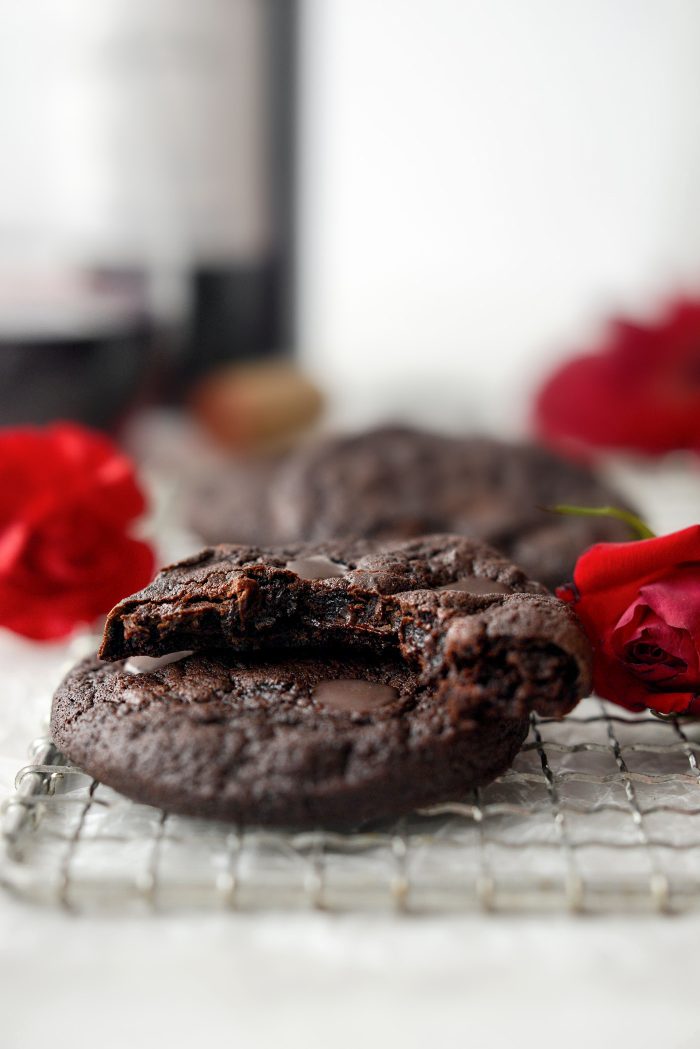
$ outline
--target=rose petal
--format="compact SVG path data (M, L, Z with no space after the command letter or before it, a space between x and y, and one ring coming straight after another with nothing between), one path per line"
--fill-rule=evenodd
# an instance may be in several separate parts
M640 597L659 618L670 625L688 630L695 637L700 638L700 564L676 568L654 582L640 587Z
M658 322L644 326L622 322L612 326L598 351L584 354L564 364L545 382L536 399L534 410L534 428L545 441L579 456L590 457L596 449L616 447L656 454L680 448L698 449L700 445L700 300L681 300L672 304Z
M621 613L635 601L641 588L659 579L680 564L694 563L700 571L700 526L696 525L672 534L652 539L623 543L603 543L595 545L581 555L574 571L574 584L579 595L575 608L586 629L599 636L615 625Z
M700 713L700 705L695 692L651 692L644 683L625 670L621 664L603 653L599 653L594 663L593 685L595 693L601 697L635 712L650 708L666 714L687 712L693 708Z
M149 546L127 535L126 528L146 505L131 463L108 437L72 423L58 423L47 428L23 427L0 431L0 624L34 639L52 639L68 635L78 623L89 622L107 611L122 597L144 586L153 575L154 559Z
M664 678L670 680L681 675L687 686L698 681L699 657L692 634L684 628L671 626L656 614L641 597L622 616L615 627L604 640L605 647L627 666L632 673L642 676L646 680ZM641 642L658 648L665 654L657 659L658 671L653 671L649 662L635 661L630 654L630 649Z
M152 578L155 565L153 552L147 544L126 536L111 537L116 544L115 555L102 573L96 576L92 584L79 589L68 587L50 594L38 592L28 594L26 590L14 587L11 580L0 579L0 626L35 640L56 640L70 635L78 625L92 622L106 613L122 598L143 588Z

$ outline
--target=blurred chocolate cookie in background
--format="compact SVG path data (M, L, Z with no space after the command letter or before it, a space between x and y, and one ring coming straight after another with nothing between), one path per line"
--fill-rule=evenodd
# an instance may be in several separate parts
M552 587L570 578L578 554L593 542L629 539L627 527L614 520L549 516L541 507L559 503L587 505L622 505L623 499L588 472L532 445L510 443L481 436L450 437L401 426L388 426L315 441L274 460L249 460L202 478L187 494L186 512L191 527L208 542L275 542L319 541L343 536L380 537L409 537L437 531L460 533L489 543L521 565L532 577Z

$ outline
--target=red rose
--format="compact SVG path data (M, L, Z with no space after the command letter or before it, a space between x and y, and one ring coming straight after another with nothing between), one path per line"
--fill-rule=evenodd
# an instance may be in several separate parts
M700 525L665 536L625 543L603 543L592 547L579 558L575 569L573 586L559 588L557 595L572 604L592 644L594 653L594 688L598 694L633 710L649 707L663 713L700 712Z
M662 322L646 327L624 322L616 323L601 349L569 361L553 374L540 391L535 402L534 422L537 433L547 443L573 454L590 454L591 448L608 449L616 448L656 455L677 449L700 449L700 301L681 301L672 306Z
M30 638L46 640L65 637L80 623L90 622L110 609L120 598L144 586L152 576L155 561L150 546L127 535L129 526L144 511L145 503L130 460L106 437L71 423L58 423L46 428L19 428L0 431L0 625Z

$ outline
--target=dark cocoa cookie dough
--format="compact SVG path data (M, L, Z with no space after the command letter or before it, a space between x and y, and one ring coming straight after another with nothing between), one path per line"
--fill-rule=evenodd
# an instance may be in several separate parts
M108 617L100 656L109 660L183 650L226 650L240 653L328 646L396 653L436 687L481 716L527 716L533 708L543 713L565 713L588 688L588 646L570 608L527 579L523 572L489 548L464 537L437 535L392 544L364 541L265 550L236 546L218 546L164 570L148 588L118 604Z
M535 447L479 437L448 437L403 427L386 427L318 441L280 460L272 469L266 464L263 485L250 465L247 476L222 472L208 490L191 492L188 513L190 523L206 541L269 543L320 541L351 535L366 537L407 537L434 532L455 532L488 542L522 566L532 577L552 587L570 579L577 555L594 541L629 539L628 530L619 522L602 519L553 518L539 508L560 502L592 506L621 505L623 500L584 470Z
M509 766L527 733L527 718L480 722L459 715L418 684L417 676L401 661L393 657L371 658L308 653L303 656L241 661L232 655L195 655L150 673L132 675L122 665L86 661L73 670L55 695L52 718L53 739L69 758L104 783L137 800L180 813L247 824L351 828L372 821L400 816L421 806L464 797L470 789L492 780ZM369 683L378 693L363 711L361 694L336 707L325 689L336 680Z
M405 813L418 806L456 799L505 770L525 736L531 711L557 716L566 713L589 688L590 652L571 610L491 549L464 537L438 535L388 545L369 541L271 549L221 546L165 569L148 588L117 605L108 620L101 654L113 663L85 662L70 674L54 697L52 737L69 758L91 774L132 797L177 812L257 824L348 827ZM190 649L196 653L139 674L129 673L134 657L162 655Z

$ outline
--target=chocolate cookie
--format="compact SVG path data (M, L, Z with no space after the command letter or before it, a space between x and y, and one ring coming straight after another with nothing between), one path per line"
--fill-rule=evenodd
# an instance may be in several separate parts
M179 813L260 825L356 827L370 820L399 816L423 805L464 797L468 790L494 778L509 766L528 730L526 717L480 723L454 714L429 691L420 688L417 677L401 660L387 655L380 659L322 654L242 661L233 655L196 655L141 675L128 674L123 663L109 664L87 661L73 670L56 694L51 722L56 745L92 775L135 799Z
M588 471L563 461L541 449L479 437L448 437L401 427L386 427L317 442L283 459L266 475L263 494L250 464L245 478L223 475L204 492L196 492L189 513L191 525L208 541L277 542L321 541L348 535L367 537L406 537L433 532L456 532L489 542L518 563L533 577L552 587L569 579L578 553L595 541L629 539L625 525L606 519L551 517L540 508L560 502L594 506L623 504L621 497L598 482ZM254 492L256 512L250 515L248 492Z
M266 550L222 545L164 570L148 588L120 603L108 617L101 654L113 667L89 661L72 672L55 695L52 719L53 740L69 757L92 774L133 797L175 811L256 823L342 826L402 814L417 806L459 797L506 769L525 735L531 710L556 715L566 713L589 688L590 652L571 610L495 552L461 536L433 536L391 545L368 541ZM141 675L128 674L134 657L153 657L182 650L196 650L180 662L148 663Z
M150 586L116 606L107 619L100 655L108 660L182 650L223 650L243 653L338 646L380 653L395 652L420 672L422 681L436 681L438 688L484 716L499 715L527 716L531 709L559 714L570 708L588 681L588 647L570 609L491 549L464 537L439 535L387 545L370 540L268 550L234 546L218 546L163 570Z

